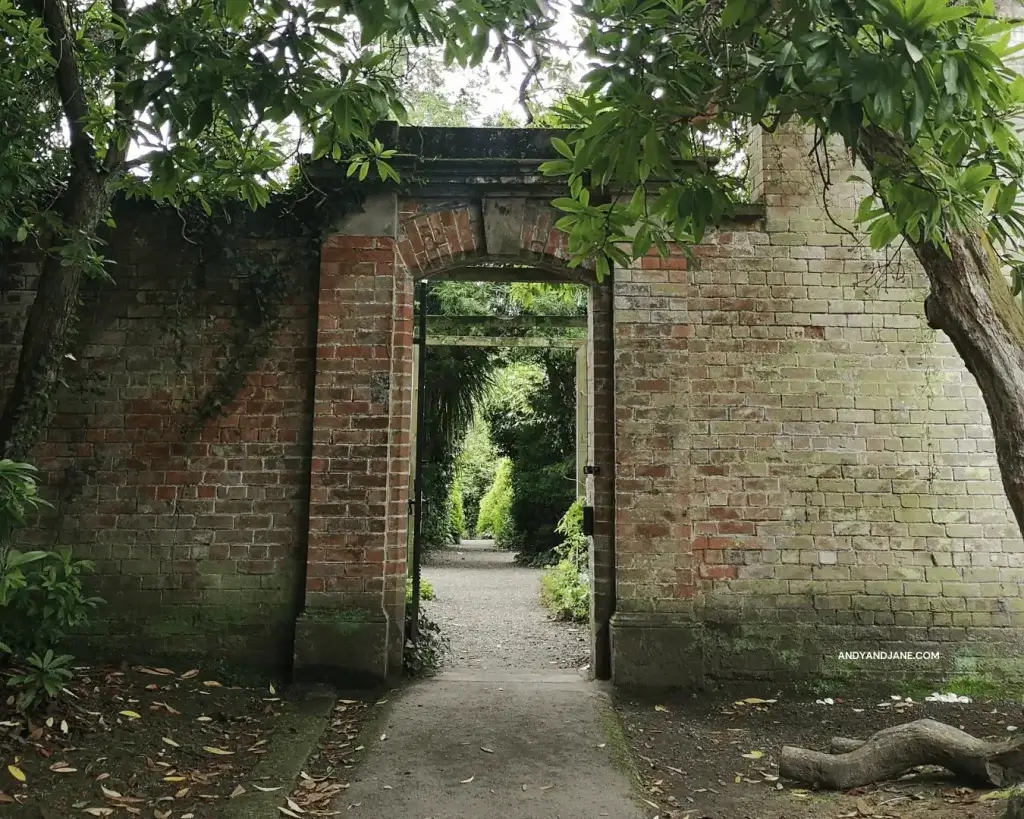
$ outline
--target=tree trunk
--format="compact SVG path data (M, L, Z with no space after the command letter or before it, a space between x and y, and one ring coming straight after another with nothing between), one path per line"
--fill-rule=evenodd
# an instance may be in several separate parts
M23 458L40 437L49 418L55 391L62 373L69 337L73 332L83 271L81 265L64 263L54 248L45 257L38 282L37 293L25 325L17 373L0 418L0 457ZM59 209L70 236L93 234L110 205L110 197L102 175L89 169L74 167Z
M1016 789L1009 797L1006 810L1002 819L1024 819L1024 790Z
M1024 738L1011 741L985 741L943 723L928 719L923 719L879 731L865 742L837 739L832 742L832 749L845 749L843 753L824 753L787 746L781 751L779 776L828 789L845 790L892 778L920 765L938 765L969 781L1000 787L1020 782L1024 776Z
M914 244L914 250L928 277L931 287L925 302L925 315L931 327L945 332L977 382L988 410L1003 487L1020 529L1024 533L1024 315L1012 295L995 253L982 235L952 234L947 237L951 253L949 257L930 244Z

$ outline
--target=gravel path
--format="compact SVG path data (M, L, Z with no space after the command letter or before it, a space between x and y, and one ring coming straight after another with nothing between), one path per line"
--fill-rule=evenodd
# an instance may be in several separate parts
M551 670L583 667L589 662L588 629L586 625L569 624L552 620L539 602L541 569L515 567L512 553L497 550L490 541L466 541L458 547L425 555L423 577L433 584L437 598L424 604L427 615L438 623L452 643L448 667L467 669Z

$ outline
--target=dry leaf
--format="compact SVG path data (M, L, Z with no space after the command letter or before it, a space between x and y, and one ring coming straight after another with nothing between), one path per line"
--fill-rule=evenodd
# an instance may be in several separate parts
M104 817L110 816L114 813L114 809L107 807L94 807L92 808L87 808L83 811L91 816Z
M130 719L140 719L141 715L134 711L125 710L118 713L122 716L124 716Z
M271 792L275 791L280 790L282 786L278 786L268 787L263 786L253 783L253 787L262 792Z
M207 716L199 716L201 717L197 717L197 721L204 722L211 722L212 720L213 719Z
M759 750L754 750L748 753L742 754L742 758L753 759L759 759L763 756L763 752Z
M669 710L668 708L662 705L655 705L655 711L658 712L668 712Z
M495 752L491 749L486 747L481 746L480 750L484 752L485 753L492 754Z
M22 782L26 782L26 777L24 773L18 766L14 765L8 765L8 770L12 777L14 777L17 781Z
M233 755L234 751L228 751L220 748L209 746L204 746L203 750L211 754L218 755Z
M174 798L184 798L189 792L190 788L186 787L180 789L175 793Z
M278 809L281 813L294 819L300 819L298 815L287 808L279 805Z
M196 676L200 673L198 669L192 669L185 672L181 675L181 679L188 679L192 678Z
M387 735L386 733L382 733L380 736L380 741L384 741L387 739Z
M217 681L213 680L207 680L202 682L203 686L211 688L218 688L223 686Z
M170 819L171 815L171 810L163 811L157 810L159 809L154 809L154 815L155 819Z
M290 798L286 796L286 801L289 808L293 811L300 814L304 812L302 808L298 805Z
M111 799L122 799L122 794L118 792L101 785L101 790L104 796Z
M1 791L0 792L0 803L4 803L11 804L16 803L15 799L9 795Z
M162 741L166 744L172 747L177 748L181 746L169 737L161 737Z
M468 784L473 782L475 778L475 775L473 775L468 778L469 779L461 780L460 784Z
M232 799L242 795L247 792L244 787L240 785L237 785L230 795Z
M61 773L70 773L77 772L77 768L66 766L60 766L62 767L51 768L54 772Z

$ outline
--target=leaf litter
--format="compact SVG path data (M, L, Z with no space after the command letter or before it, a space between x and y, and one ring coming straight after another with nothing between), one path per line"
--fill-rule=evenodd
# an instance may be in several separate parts
M68 687L68 695L50 703L44 713L26 718L15 710L12 697L0 705L0 752L3 756L0 804L13 804L29 810L43 806L57 816L138 816L157 819L211 819L219 814L222 804L252 791L281 789L281 784L254 781L254 770L271 741L279 715L291 707L288 697L270 684L275 699L267 701L268 683L250 688L226 684L195 668L179 672L166 667L122 665L118 667L81 667Z

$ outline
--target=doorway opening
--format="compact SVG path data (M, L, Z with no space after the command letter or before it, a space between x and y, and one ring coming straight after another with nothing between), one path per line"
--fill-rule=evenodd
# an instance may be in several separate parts
M414 673L424 664L471 671L592 670L595 641L591 541L593 518L586 477L591 448L589 398L589 286L562 282L527 265L482 266L418 284L416 292L414 426L411 490L406 662ZM486 280L467 278L484 272Z

